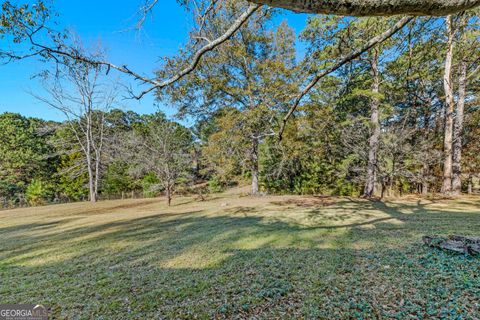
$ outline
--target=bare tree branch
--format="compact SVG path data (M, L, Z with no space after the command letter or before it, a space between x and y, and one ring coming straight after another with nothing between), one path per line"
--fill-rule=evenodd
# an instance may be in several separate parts
M194 53L189 64L183 69L169 78L164 80L158 80L154 78L149 78L138 73L130 69L125 65L122 66L116 65L105 60L101 60L87 56L81 52L66 46L49 46L38 42L33 38L36 34L45 28L43 23L36 29L31 31L27 31L26 38L35 50L33 53L24 55L17 55L13 53L0 50L0 57L6 57L11 60L18 60L35 56L41 56L50 58L59 63L61 57L90 64L96 67L102 66L107 68L107 74L112 69L131 76L145 84L150 84L151 86L137 95L131 94L136 99L140 99L147 94L154 90L163 88L172 84L181 79L193 71L197 66L205 54L215 49L233 36L244 24L262 5L250 4L247 9L243 12L221 36L209 42ZM153 8L157 1L153 1L149 6L144 9L147 12ZM210 6L206 10L212 10Z
M261 6L254 4L250 4L247 10L241 14L225 33L216 39L210 42L206 45L199 49L193 56L189 65L178 73L170 78L160 82L154 80L154 85L141 93L140 95L135 98L140 99L145 95L154 90L163 88L174 83L190 73L196 68L201 59L203 55L219 46L229 39L235 32L239 30L242 26ZM147 81L151 83L151 81Z
M158 2L158 0L153 0L149 2L148 0L147 0L144 6L141 7L139 11L140 17L139 21L137 23L137 29L140 29L144 23L148 15Z

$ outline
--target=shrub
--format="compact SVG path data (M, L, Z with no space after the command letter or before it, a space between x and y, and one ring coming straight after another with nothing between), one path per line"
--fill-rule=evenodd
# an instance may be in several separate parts
M47 184L46 184L40 180L32 180L32 181L26 190L26 198L29 204L33 206L38 206L46 204L50 195L50 191Z
M160 182L158 178L155 174L151 173L145 175L142 180L141 183L143 191L144 196L148 198L152 198L158 195L159 191L159 184Z
M222 192L224 188L222 182L216 177L214 177L208 181L208 188L210 193L217 193Z

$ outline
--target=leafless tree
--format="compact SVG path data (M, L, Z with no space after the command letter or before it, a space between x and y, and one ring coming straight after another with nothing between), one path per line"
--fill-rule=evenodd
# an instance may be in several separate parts
M96 202L98 198L102 167L104 156L106 136L105 119L105 112L112 108L116 102L116 89L114 85L109 86L102 82L103 72L100 67L85 63L74 61L72 63L59 66L54 73L46 76L44 85L47 96L33 95L46 105L60 111L66 118L66 129L73 139L60 139L61 150L73 153L78 152L82 154L78 168L81 172L87 172L88 180L89 198L91 202Z
M159 181L159 185L152 186L159 190L164 190L169 207L179 179L186 176L188 173L189 169L194 169L192 165L193 161L192 136L189 130L174 122L168 121L163 116L159 117L157 113L148 121L144 127L133 132L129 135L128 139L124 145L124 156L134 164L131 170L133 175L138 175L150 173L154 173Z

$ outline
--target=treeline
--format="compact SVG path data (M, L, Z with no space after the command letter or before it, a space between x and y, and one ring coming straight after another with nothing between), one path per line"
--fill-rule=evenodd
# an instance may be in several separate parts
M217 49L205 55L195 70L168 87L157 92L157 99L178 109L178 118L186 117L196 122L192 128L187 128L160 113L144 116L115 109L117 93L101 81L105 70L82 62L65 62L47 85L48 96L39 99L64 113L68 120L62 123L47 122L8 113L2 115L0 125L0 194L6 206L17 204L73 201L124 196L133 193L149 196L165 194L169 202L175 193L192 193L217 192L239 183L250 182L252 195L263 193L326 194L373 197L389 195L442 193L448 195L474 192L478 184L480 169L480 112L479 91L480 49L478 16L465 14L446 18L418 18L401 31L362 55L354 57L335 72L321 78L299 103L298 98L314 74L320 74L364 43L390 27L396 20L379 18L356 19L324 16L311 17L300 38L305 44L305 60L298 62L295 32L284 22L271 32L272 12L266 11L255 15L239 32ZM191 56L187 52L167 61L157 76L171 74L189 64ZM228 27L230 11L204 27L215 39L215 33Z
M364 53L357 56L352 53L393 26L399 19L312 16L300 36L306 47L305 58L299 62L295 48L296 35L287 24L283 22L274 32L268 27L273 14L259 15L241 29L238 35L207 56L194 72L158 94L159 99L177 106L182 114L193 116L204 115L207 136L200 138L214 180L224 185L234 177L243 174L252 177L252 194L262 191L285 193L325 193L339 195L383 196L412 193L457 195L463 192L472 192L480 169L479 147L480 113L479 107L480 29L478 16L474 12L443 18L416 18L401 30ZM168 62L163 71L168 74L189 63L190 56L186 54ZM220 18L210 24L213 39L216 31L225 28L229 20ZM333 73L327 71L339 61L348 61Z
M95 201L100 197L105 199L136 196L153 197L164 191L172 195L176 185L187 186L187 182L195 175L193 163L194 157L194 139L189 129L166 119L162 113L141 116L133 112L126 112L116 109L107 112L96 111L94 118L102 120L94 123L92 129L98 134L102 125L102 137L96 137L98 144L102 144L101 153L91 147L89 158L82 148L87 138L83 136L83 141L77 139L76 134L83 131L75 121L56 122L24 117L14 113L5 113L0 116L0 195L3 207L7 207L88 200Z

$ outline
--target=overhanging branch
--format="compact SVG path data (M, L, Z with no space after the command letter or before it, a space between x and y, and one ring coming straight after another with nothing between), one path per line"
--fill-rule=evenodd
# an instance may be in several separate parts
M234 22L225 33L216 39L210 42L206 45L199 49L193 56L188 66L175 75L167 79L160 82L156 81L153 86L148 89L144 91L136 98L139 99L143 97L146 94L156 89L160 89L168 86L174 83L190 73L196 68L200 61L203 55L221 45L236 33L243 25L261 6L256 4L250 4L246 11L241 14Z
M66 58L90 64L96 66L102 66L107 68L107 73L112 69L131 76L145 84L151 84L149 88L143 91L138 95L133 95L134 98L140 99L152 91L157 89L161 89L170 85L181 79L190 73L195 70L204 55L218 47L232 37L262 5L250 3L248 7L232 24L221 36L209 42L204 46L197 50L190 59L190 63L186 67L175 74L164 80L159 80L144 76L130 69L126 65L120 66L104 60L100 60L89 57L67 46L50 46L37 42L34 38L35 34L44 28L43 24L35 31L26 34L26 37L35 50L32 54L18 55L13 53L0 50L0 58L6 58L12 60L18 60L35 56L41 56L50 58L58 62L60 57ZM151 6L155 5L158 1L154 1Z
M249 0L252 2L259 4L291 10L297 12L323 14L330 14L352 16L383 16L400 15L423 16L442 16L461 12L476 7L480 5L480 0Z
M375 46L387 40L400 30L407 24L415 18L413 17L404 17L396 23L393 27L381 34L371 39L363 46L345 56L338 62L314 77L311 81L301 92L296 98L293 105L290 109L285 117L284 117L282 125L279 132L279 138L281 139L287 123L290 118L298 107L303 98L308 94L321 79L337 70L350 61L355 59Z

